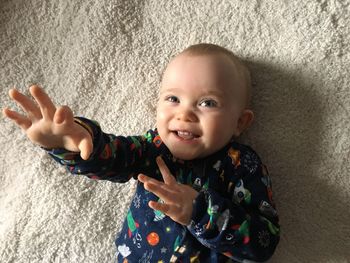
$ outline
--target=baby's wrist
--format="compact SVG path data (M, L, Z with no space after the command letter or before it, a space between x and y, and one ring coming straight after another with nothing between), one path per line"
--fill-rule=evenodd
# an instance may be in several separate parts
M87 130L91 137L93 141L94 138L93 133L93 132L92 128L90 126L80 119L76 117L74 117L74 122L81 126L82 127L86 130Z

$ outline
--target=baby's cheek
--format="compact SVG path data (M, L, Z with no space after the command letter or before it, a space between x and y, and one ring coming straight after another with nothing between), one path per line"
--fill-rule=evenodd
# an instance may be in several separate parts
M165 118L164 115L160 115L162 114L158 115L157 114L156 124L156 128L157 126L158 133L163 140L165 139L165 135L166 131L167 123Z
M234 133L233 129L232 128L232 123L226 119L222 119L222 121L218 121L218 119L217 119L207 124L208 134L211 146L217 150L224 146L225 145L231 140Z
M157 110L156 121L157 127L163 122L164 118L164 114L158 111Z
M157 122L160 121L164 121L166 119L168 114L167 113L166 109L162 108L164 107L158 106L157 111L157 117L156 115Z

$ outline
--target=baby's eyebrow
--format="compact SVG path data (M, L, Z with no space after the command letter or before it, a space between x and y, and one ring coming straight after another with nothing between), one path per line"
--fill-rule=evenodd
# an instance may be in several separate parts
M203 96L213 96L221 98L225 98L227 95L226 93L220 90L214 89L210 89L204 92L203 91ZM159 93L160 95L164 93L180 92L184 92L185 94L186 90L185 89L175 88L164 88L166 89L161 89Z
M177 88L164 88L166 89L162 88L159 93L161 94L167 92L171 92L169 93L177 91L182 91Z
M210 91L206 91L208 92L204 94L209 95L213 95L217 97L224 97L228 95L226 94L225 93L225 92L217 90L208 90Z

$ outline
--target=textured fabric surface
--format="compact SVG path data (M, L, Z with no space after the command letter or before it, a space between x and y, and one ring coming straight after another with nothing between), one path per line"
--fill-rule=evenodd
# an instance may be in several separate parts
M97 1L1 0L0 5L0 105L18 109L7 96L7 90L14 86L28 94L29 85L35 83L42 85L58 105L70 105L75 114L98 120L105 132L128 135L143 133L154 126L155 112L160 76L169 58L190 44L201 42L211 42L227 47L246 60L253 74L254 83L252 107L256 114L255 124L240 139L254 148L268 166L273 183L275 199L279 211L282 229L281 241L271 262L349 262L350 258L350 195L350 139L350 94L349 90L350 48L350 6L347 0L275 1L213 1L161 1L151 0ZM135 181L120 185L107 182L98 182L70 175L55 163L38 147L31 144L20 130L2 117L0 124L0 262L112 262L115 251L113 240L122 223L135 188Z

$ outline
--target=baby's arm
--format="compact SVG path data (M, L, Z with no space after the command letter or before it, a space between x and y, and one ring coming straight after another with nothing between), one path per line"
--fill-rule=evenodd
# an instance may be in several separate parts
M101 129L100 125L95 121L80 117L74 118L90 130L93 135L93 150L88 160L82 160L78 154L67 151L63 149L54 149L48 152L55 160L61 164L65 165L68 171L74 174L81 174L93 179L106 180L122 183L127 181L133 177L136 179L136 175L141 172L153 174L153 172L156 167L155 162L155 158L158 152L150 150L156 133L151 130L147 132L145 136L127 136L127 137L104 133Z
M30 92L37 103L35 103L28 97L14 89L9 90L9 96L22 108L26 115L21 114L15 111L10 110L7 108L3 109L3 114L10 119L25 132L28 138L34 143L48 149L57 148L63 148L70 151L79 152L83 159L88 159L92 151L92 138L88 131L74 121L73 114L70 108L66 106L64 106L57 108L47 94L38 86L30 86Z
M154 161L149 160L156 158L151 155L146 154L148 147L152 142L154 135L151 130L144 136L132 136L126 137L103 133L98 123L81 117L74 118L71 109L66 106L56 108L49 97L42 89L37 86L31 86L30 91L38 105L37 105L28 97L13 89L9 93L10 97L25 111L26 115L7 109L3 109L3 114L24 130L30 140L46 149L51 156L59 163L66 166L67 170L72 173L85 175L91 178L98 179L102 179L119 182L124 182L140 172L145 172L149 169L154 169L151 165L155 166Z
M241 158L240 163L236 163L232 176L231 181L227 186L227 192L226 197L212 189L202 190L194 201L193 210L191 221L187 228L203 245L239 262L243 262L247 259L259 262L266 261L273 253L279 241L279 232L278 215L272 204L272 194L270 182L265 166L261 163L259 157L249 149L242 149L241 156L249 154L248 158ZM256 165L255 169L251 169L252 165ZM255 158L256 163L252 163Z

